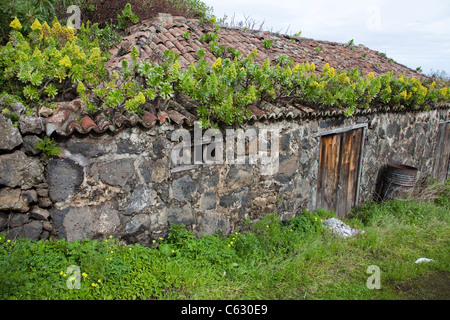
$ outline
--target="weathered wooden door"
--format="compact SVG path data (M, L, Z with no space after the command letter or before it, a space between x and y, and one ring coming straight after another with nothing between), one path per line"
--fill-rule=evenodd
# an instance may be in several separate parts
M449 177L450 155L450 122L440 123L439 126L438 140L437 142L435 156L434 177L438 179L443 182Z
M337 216L344 216L356 205L357 199L357 192L361 151L363 136L363 128L360 128L336 134L325 135L321 137L318 183L317 208L321 208L335 211Z

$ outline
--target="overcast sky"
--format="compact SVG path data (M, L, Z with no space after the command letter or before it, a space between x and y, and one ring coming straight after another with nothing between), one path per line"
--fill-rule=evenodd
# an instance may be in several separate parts
M354 44L363 44L371 49L386 53L387 57L414 69L420 66L426 75L431 71L442 70L450 76L450 0L444 0L306 0L202 0L208 5L213 7L216 18L222 18L226 13L229 22L234 15L234 22L245 21L244 15L258 22L257 27L264 21L263 30L290 34L291 35L301 30L301 36L314 39L341 42L345 43L354 38Z

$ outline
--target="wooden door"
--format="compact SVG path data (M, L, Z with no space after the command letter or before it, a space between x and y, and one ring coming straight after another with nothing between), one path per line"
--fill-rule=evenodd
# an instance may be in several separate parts
M344 216L356 205L357 199L357 192L362 141L363 137L363 128L352 130L337 134L325 135L321 137L318 183L317 207L329 210L334 210L338 217Z
M449 177L450 155L450 122L439 124L438 141L436 147L435 158L434 177L442 182L443 182Z

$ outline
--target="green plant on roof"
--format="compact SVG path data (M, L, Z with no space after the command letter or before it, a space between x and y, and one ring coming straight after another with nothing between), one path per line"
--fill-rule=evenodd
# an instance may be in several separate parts
M320 46L316 46L314 50L317 52L319 52L323 50L324 49Z
M185 40L188 40L190 38L190 34L189 31L187 31L183 33L182 36Z
M268 49L272 48L273 42L273 41L269 39L265 39L264 41L263 39L263 44L264 48Z

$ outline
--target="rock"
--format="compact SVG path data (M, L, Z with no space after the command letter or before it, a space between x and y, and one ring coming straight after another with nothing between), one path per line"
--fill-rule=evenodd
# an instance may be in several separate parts
M151 217L147 214L136 214L132 219L126 226L124 231L124 235L128 235L138 233L147 229L148 229L151 223Z
M38 199L37 193L35 190L31 189L30 190L26 190L22 191L21 197L25 200L30 204L32 204L37 203Z
M47 197L49 196L49 192L47 188L37 188L36 191L38 196L41 197Z
M159 159L155 162L150 159L145 159L139 167L139 169L146 183L154 182L159 183L164 181L170 177L169 165L165 159Z
M153 203L154 199L153 191L144 185L138 185L134 190L131 195L130 199L128 200L126 209L124 215L130 215L134 213L138 213L142 211L145 207L149 206Z
M220 216L212 212L208 212L203 215L198 217L198 225L197 230L198 234L203 235L210 235L220 231L222 232L222 235L227 235L230 230L230 225L228 219L224 216Z
M23 144L21 150L23 152L28 155L37 155L41 153L42 152L41 150L36 148L36 144L40 141L40 138L38 136L32 135L28 135L24 137L23 138Z
M69 241L80 240L90 238L96 238L111 234L119 227L120 223L119 213L112 203L107 202L97 206L75 207L69 207L62 209L58 209L54 208L50 209L50 215L60 238L65 238Z
M37 220L48 220L48 218L50 215L49 211L45 209L41 208L37 206L33 206L33 207L30 212L30 217Z
M29 210L29 206L30 202L29 202L27 197L22 197L22 193L21 189L3 188L0 191L0 210L9 211L27 212Z
M180 224L187 225L191 225L195 223L195 220L193 214L192 209L190 204L186 204L185 206L181 207L177 206L169 207L167 210L167 221L171 222L175 224L182 225Z
M140 144L141 143L135 143L126 139L120 139L117 143L117 154L135 154L140 153L142 152L142 148Z
M24 115L20 117L19 122L19 128L22 135L27 134L40 134L44 129L44 124L41 118L38 118L34 116L30 115Z
M209 210L215 210L216 208L216 193L214 192L209 192L202 194L200 201L200 210L204 211Z
M194 180L189 176L183 176L183 177L176 180L172 183L173 196L176 200L181 201L190 200L191 198L192 193L194 193L197 189L197 182Z
M62 202L74 195L84 179L84 169L71 160L67 159L54 159L49 162L47 166L47 181L49 185L49 197L54 202Z
M24 142L23 141L21 136L17 127L14 127L10 119L5 118L4 116L0 114L0 151L10 151Z
M51 116L54 112L54 110L46 107L43 107L39 109L39 115L42 117L47 118Z
M23 189L29 189L43 181L43 173L38 159L28 157L21 151L16 151L11 154L0 155L0 185L11 187L17 187L19 186Z
M338 219L334 218L329 218L331 219L324 220L321 224L329 228L334 233L336 233L341 236L345 238L357 235L362 231L355 229L354 229L350 227ZM364 232L363 230L362 233Z
M15 228L20 227L30 222L29 216L27 214L19 213L15 213L14 215L13 213L9 221L9 227L11 228Z
M50 208L53 204L51 200L49 200L51 199L47 197L43 197L38 199L38 206L42 208Z
M88 158L93 157L97 157L103 155L107 152L107 148L102 141L101 137L98 141L91 141L86 138L84 139L72 138L61 144L63 148L68 150L73 154L80 154Z
M39 221L34 220L29 223L23 225L19 227L8 230L6 237L6 239L13 240L19 237L27 238L31 240L39 240L43 229L42 223Z
M124 186L131 177L133 177L135 169L134 168L133 159L119 159L121 160L116 160L108 162L103 163L98 166L98 172L101 180L106 183L112 186Z

